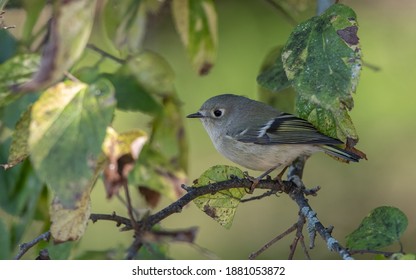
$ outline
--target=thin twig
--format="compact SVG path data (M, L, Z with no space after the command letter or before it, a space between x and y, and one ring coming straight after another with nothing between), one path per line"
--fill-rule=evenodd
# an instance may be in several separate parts
M258 251L254 252L249 255L249 259L252 260L256 258L262 253L270 247L275 243L292 232L295 231L298 225L298 223L295 223L285 231L277 236L261 247Z
M128 205L126 201L120 194L120 192L117 192L116 196L119 201L125 206L127 207L125 208L129 207L126 205ZM139 210L138 212L137 209L133 208L132 210L134 214L138 217L140 216Z
M16 255L14 259L17 260L21 259L22 256L31 248L37 244L42 241L47 241L47 243L50 239L51 235L50 231L46 231L48 232L43 233L31 241L27 242L28 243L23 243L19 245L19 251L17 255Z
M301 246L305 255L308 260L312 259L311 258L309 254L309 252L307 246L306 246L303 234L302 234L300 238L300 240Z
M127 182L125 182L124 181L123 186L125 193L127 205L128 214L131 221L131 223L137 234L139 231L139 226L133 212L133 208L129 191Z
M149 216L142 221L144 229L149 229L153 226L172 214L181 212L182 208L196 198L203 195L208 194L216 193L220 191L225 190L236 188L250 188L253 182L248 179L244 178L242 179L238 178L234 178L229 180L215 183L201 187L186 187L187 193L176 201L166 207L158 212L154 214ZM256 187L256 189L267 189L272 190L277 192L281 192L286 186L279 185L279 182L272 180L261 180ZM292 182L285 182L284 181L285 185L293 186Z
M241 199L240 202L243 203L255 200L259 200L265 197L272 196L270 195L275 195L277 192L275 190L272 190L268 191L262 194L257 196L253 196L249 198L245 199Z
M124 64L126 61L122 59L116 57L101 49L96 46L91 44L87 44L87 48L93 50L98 53L104 57L106 57L120 64Z
M347 249L340 245L339 241L338 241L330 234L317 217L317 215L312 209L305 198L303 194L295 192L289 194L292 199L297 203L302 213L306 218L308 222L308 229L314 229L324 240L327 244L328 250L336 252L344 259L353 259L351 255Z
M288 176L288 180L297 184L301 185L297 188L292 188L287 191L292 200L296 202L300 210L300 212L306 219L309 225L307 226L311 241L311 246L313 246L316 233L318 233L324 240L327 244L328 249L336 252L340 255L342 259L353 259L351 255L346 248L340 245L339 241L332 237L331 233L323 225L317 217L317 214L313 210L305 197L304 189L305 189L304 185L301 179L307 158L308 157L300 157L292 163L293 164L289 167Z
M137 253L143 245L142 236L142 232L140 226L136 220L134 216L132 204L127 181L123 182L123 187L125 191L127 205L128 213L135 233L134 240L132 244L128 249L126 259L130 260L134 259Z
M117 227L121 226L119 225L124 225L124 227L120 229L122 230L120 231L125 231L133 229L133 227L130 219L120 216L118 216L114 211L113 214L96 214L94 213L90 214L90 218L94 223L99 220L104 220L113 221L117 222Z
M289 260L293 259L297 246L298 242L300 241L303 248L305 254L308 259L310 259L310 257L306 247L304 243L303 228L306 222L305 218L303 215L299 214L298 221L296 224L296 234L294 239L290 247L290 253L288 258Z

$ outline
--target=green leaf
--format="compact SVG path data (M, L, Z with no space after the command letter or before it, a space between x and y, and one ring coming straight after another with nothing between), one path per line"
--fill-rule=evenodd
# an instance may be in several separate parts
M31 121L31 105L27 110L26 110L17 123L14 131L7 164L1 165L6 169L12 167L21 162L29 156L28 145L29 130L29 126Z
M8 59L14 55L15 55L17 48L17 43L16 39L12 36L8 30L0 29L0 43L1 41L0 48L0 63L3 63Z
M294 90L286 76L281 58L282 46L275 47L267 55L263 61L257 81L260 86L258 88L259 100L276 108L283 112L294 113L295 103L295 94Z
M143 149L138 159L135 164L133 169L128 176L128 182L135 186L144 187L159 193L172 200L178 199L179 190L181 184L185 183L186 177L183 171L178 170L172 167L171 163L167 160L165 156L147 145Z
M26 19L23 27L22 36L22 40L25 41L29 41L30 37L33 33L33 28L35 27L36 23L39 18L42 11L45 6L46 2L46 0L24 0L23 3L23 8L25 9L26 15Z
M0 260L5 260L10 258L10 250L11 248L9 231L7 226L0 218Z
M48 40L45 46L40 66L38 70L33 76L31 80L24 84L18 86L16 90L20 92L29 92L43 89L55 83L61 79L66 71L76 62L81 55L88 41L92 28L94 20L94 15L96 4L96 0L89 1L61 1L54 5L53 17L50 22L49 35Z
M159 55L149 51L145 51L128 59L126 64L122 66L113 74L104 74L104 76L112 82L116 90L117 105L119 109L126 110L140 111L154 116L161 115L163 108L163 99L175 95L174 78L174 74L173 70L165 59Z
M100 69L96 66L91 66L93 67L86 66L88 67L83 67L78 69L72 73L71 74L78 79L83 82L89 84L93 83L99 79L100 77ZM102 78L106 78L105 76Z
M395 253L397 254L393 254L390 259L397 260L416 260L416 254L411 254Z
M38 69L40 58L37 54L20 54L13 57L0 65L0 108L7 105L21 97L23 95L14 92L10 89L17 84L25 83L30 80L30 78L36 71Z
M52 260L66 260L70 259L71 252L74 247L77 243L71 242L60 244L53 244L51 241L48 246L46 248L48 251L49 255Z
M282 51L282 47L278 46L271 51L266 57L263 62L260 73L257 78L257 83L261 86L273 92L278 92L290 86L291 84L286 75L283 65L282 58L281 59Z
M347 246L349 249L360 250L373 250L385 247L399 240L399 239L407 227L408 223L408 220L405 214L400 210L398 208L386 206L375 208L368 216L364 218L359 227L353 232L347 236Z
M152 135L150 141L150 145L164 156L176 170L182 170L186 171L188 167L188 146L187 139L185 136L185 129L181 112L180 103L175 96L163 98L163 113L154 118L152 125Z
M131 58L127 61L127 65L130 70L129 73L132 73L135 77L137 81L143 88L143 89L152 94L158 96L163 97L167 95L171 95L175 92L174 83L174 71L166 60L162 57L156 53L149 51L145 51Z
M47 183L56 193L62 204L69 207L74 205L86 188L90 187L93 176L97 158L101 151L101 145L104 139L107 127L112 119L115 106L113 86L107 81L101 80L95 84L89 86L83 83L68 81L57 85L44 92L32 108L29 142L29 151L31 155L31 160L39 177Z
M143 41L146 34L148 17L149 13L156 13L163 5L166 0L126 0L122 1L116 0L108 0L105 5L99 5L96 15L94 30L92 34L92 40L95 45L99 45L101 49L113 54L120 55L124 57L136 54L143 50Z
M207 74L213 65L216 57L217 47L217 18L215 8L214 0L172 0L172 10L175 23L177 29L194 67L199 74L203 75Z
M145 5L143 5L143 1L129 0L131 1L117 1L117 6L121 13L121 21L117 28L116 36L115 41L117 48L129 54L133 54L137 53L141 50L142 46L142 42L145 34L146 27L147 15ZM112 13L112 17L114 14L114 9L111 9Z
M0 189L0 207L15 217L12 221L10 228L13 243L12 247L17 246L26 231L31 225L33 221L41 192L43 188L43 184L39 180L34 173L33 169L28 160L26 160L22 164L7 171L0 171L1 188ZM1 174L3 172L6 174Z
M358 82L361 65L361 58L359 42L357 35L358 30L355 12L350 8L341 4L334 4L321 15L314 17L298 25L291 34L282 54L283 64L288 78L297 92L297 99L296 110L298 115L314 124L321 132L344 141L351 139L357 142L358 136L347 111L353 108L353 100L352 95Z
M163 109L162 105L158 102L152 94L146 90L144 88L140 83L137 78L128 65L122 65L115 73L111 74L108 73L101 75L106 78L112 83L115 88L115 96L117 100L117 108L121 110L136 111L140 111L147 114L153 115L157 115L161 113Z
M216 221L223 226L228 229L231 227L236 211L242 197L246 194L246 190L243 188L235 188L226 190L213 194L209 194L201 196L195 199L194 202L198 208L199 208ZM214 183L229 180L233 177L243 178L244 176L243 172L239 169L235 167L222 165L216 165L207 170L199 177L193 187L199 187L208 185Z

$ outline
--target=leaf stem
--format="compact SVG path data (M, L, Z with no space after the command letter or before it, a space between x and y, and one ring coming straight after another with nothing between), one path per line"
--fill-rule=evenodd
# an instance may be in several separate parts
M115 56L103 50L92 44L87 44L87 46L86 47L98 53L104 57L106 57L120 64L125 64L126 61Z

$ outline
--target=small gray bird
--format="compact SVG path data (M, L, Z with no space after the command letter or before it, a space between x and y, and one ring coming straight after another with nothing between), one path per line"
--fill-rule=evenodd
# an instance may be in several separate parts
M338 147L343 141L322 134L309 122L290 114L281 112L266 104L244 97L231 94L224 94L210 98L203 104L198 112L187 116L187 118L200 118L216 149L228 159L246 168L266 172L257 178L262 178L277 168L289 166L298 156L308 156L316 152L322 151L343 161L348 161L358 162L362 156Z

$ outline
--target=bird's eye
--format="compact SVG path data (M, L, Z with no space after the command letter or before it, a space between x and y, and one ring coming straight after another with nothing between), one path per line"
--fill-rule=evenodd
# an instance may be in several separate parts
M217 109L213 111L213 115L217 118L220 118L223 114L224 110L222 109Z

